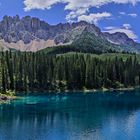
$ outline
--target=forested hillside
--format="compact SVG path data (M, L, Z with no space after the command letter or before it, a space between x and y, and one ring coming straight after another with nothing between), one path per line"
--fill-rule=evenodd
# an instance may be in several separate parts
M90 89L113 88L127 87L132 86L136 86L140 85L140 62L139 64L140 57L135 55L123 54L108 54L96 55L92 54L72 53L57 55L48 55L42 52L34 53L9 52L8 52L1 52L0 55L1 62L0 73L0 86L2 91L10 90L21 91L29 91L52 90L75 90Z

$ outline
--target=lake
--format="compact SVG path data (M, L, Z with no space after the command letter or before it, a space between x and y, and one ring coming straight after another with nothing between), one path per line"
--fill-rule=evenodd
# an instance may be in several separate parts
M133 90L135 91L111 92L84 93L80 92L74 93L61 93L57 94L53 93L39 93L24 95L20 99L12 101L7 104L0 105L0 140L140 140L140 90Z

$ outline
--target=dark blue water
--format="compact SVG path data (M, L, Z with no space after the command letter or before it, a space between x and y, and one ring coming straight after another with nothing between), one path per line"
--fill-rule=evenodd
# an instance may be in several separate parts
M20 99L13 101L8 104L0 105L0 140L140 140L140 91L135 91L117 92L95 93L71 93L53 94L41 93L24 96Z

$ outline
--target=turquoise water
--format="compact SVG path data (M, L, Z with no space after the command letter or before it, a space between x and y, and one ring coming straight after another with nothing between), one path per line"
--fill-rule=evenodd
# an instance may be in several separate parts
M43 93L31 94L26 96L22 96L22 98L13 101L7 104L0 105L0 140L140 140L140 91L139 90L135 91L116 92L96 93L97 94L89 93L73 93L51 94Z

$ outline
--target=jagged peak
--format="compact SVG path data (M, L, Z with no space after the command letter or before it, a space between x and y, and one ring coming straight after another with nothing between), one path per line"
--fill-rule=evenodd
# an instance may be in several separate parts
M83 21L71 23L60 23L55 25L51 25L49 24L45 21L41 20L38 18L37 17L25 16L21 18L20 17L19 15L13 16L14 17L5 15L0 23L0 40L3 40L9 43L17 43L18 41L22 41L26 44L28 44L34 40L36 40L36 39L45 41L50 40L57 40L58 43L71 42L76 38L79 38L82 33L88 33L92 35L96 35L99 38L105 40L107 40L112 43L119 44L124 44L131 46L135 46L136 42L135 42L131 39L124 33L117 32L113 34L100 32L102 31L96 25L88 23L89 22Z

